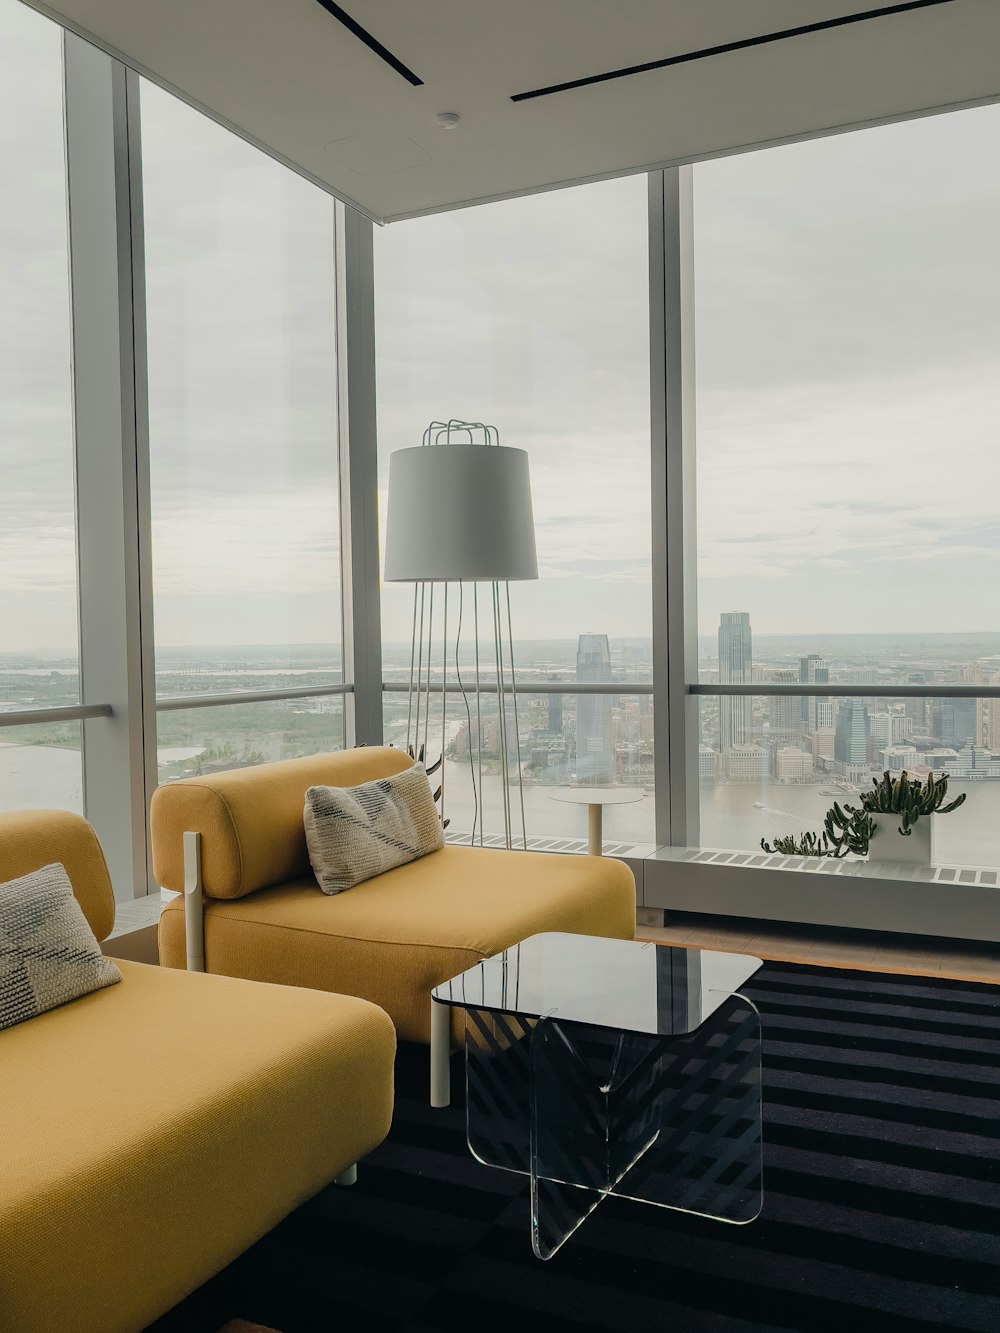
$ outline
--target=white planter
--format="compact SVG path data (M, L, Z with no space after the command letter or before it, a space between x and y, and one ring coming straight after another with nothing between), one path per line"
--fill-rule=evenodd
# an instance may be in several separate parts
M922 815L911 828L908 837L899 833L902 817L899 813L878 813L871 816L875 826L875 832L870 839L868 860L874 862L929 866L934 865L934 831L935 815Z

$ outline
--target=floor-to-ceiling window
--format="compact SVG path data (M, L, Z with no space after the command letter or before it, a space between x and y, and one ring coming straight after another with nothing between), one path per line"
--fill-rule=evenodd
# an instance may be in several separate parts
M0 803L92 806L112 765L135 765L156 732L160 779L342 746L351 735L342 639L340 445L367 466L366 442L339 438L345 301L337 301L336 207L329 196L150 83L128 105L128 155L119 98L126 71L97 52L116 97L84 100L82 124L104 115L107 209L76 209L66 183L91 165L62 122L78 124L86 78L77 69L76 108L57 26L12 0L0 0L0 99L8 108L0 153L14 209L0 210L0 433L5 485L0 491L0 724ZM984 107L705 163L693 168L697 482L681 498L699 530L697 661L687 688L736 687L735 696L700 696L700 840L705 846L756 847L760 838L816 826L831 799L852 795L883 767L945 770L968 801L942 824L938 854L954 862L996 864L1000 853L992 810L1000 785L1000 700L1000 641L995 584L998 407L1000 179L992 168L1000 112ZM379 463L383 506L391 451L418 443L429 421L453 416L487 421L531 459L540 579L511 586L528 836L583 839L584 811L551 799L556 788L583 782L630 789L639 799L607 815L607 839L628 846L654 840L654 723L671 712L671 743L655 779L678 775L678 681L653 677L651 532L663 507L650 488L648 180L636 176L397 224L375 233ZM121 433L142 487L147 413L151 494L138 497L138 546L152 546L152 586L123 577L127 503L117 491L115 587L152 602L156 670L128 668L128 698L102 694L96 559L103 492L82 500L95 439L93 404L118 377L119 349L128 406L135 353L135 441ZM108 227L141 198L142 208L116 236L120 259L145 259L133 290L136 344L106 347L104 379L72 349L71 303L79 353L88 315L67 275L81 276L92 243L108 258ZM386 740L403 740L413 590L382 588L383 667ZM452 831L467 825L471 717L456 697L444 720ZM157 721L114 749L97 742L146 707L155 685ZM491 700L477 721L490 781ZM143 844L137 821L101 834ZM136 644L116 629L113 652L123 661ZM119 892L144 885L126 869ZM486 828L500 832L495 801Z
M141 101L151 497L160 780L340 747L344 743L341 609L334 202L331 197L160 89L144 82ZM212 697L263 692L275 697L215 704ZM199 706L179 707L187 696L197 696Z
M982 107L701 164L694 169L699 665L702 683L815 686L809 696L701 697L701 842L709 847L756 847L761 838L819 828L831 801L849 799L885 769L949 771L954 788L969 793L963 808L939 822L938 854L950 862L996 865L1000 852L1000 701L974 697L975 688L1000 683L1000 543L995 501L1000 488L1000 268L996 256L1000 227L1000 108ZM969 697L932 697L934 687L965 687ZM873 687L870 695L839 697L836 687Z
M382 515L391 451L419 444L428 422L456 418L495 424L502 443L528 451L539 565L538 581L511 584L515 666L521 687L518 716L528 837L557 833L580 838L586 831L585 811L550 799L554 789L575 782L631 786L642 799L607 812L609 838L644 843L653 840L650 553L647 220L645 176L632 178L470 209L391 226L375 236L377 396ZM382 593L384 675L391 688L409 677L413 587L385 583ZM457 832L471 824L470 723L460 699L448 719L449 815ZM483 743L489 757L484 789L487 832L496 832L501 808L489 784L498 782L491 730L495 714L481 715ZM391 689L385 696L385 737L398 743L406 734L407 695ZM575 682L608 687L606 693L574 694ZM565 691L531 694L531 684L566 687ZM493 654L482 633L484 662Z
M0 540L0 718L29 711L77 705L79 656L76 558L72 388L61 31L55 24L12 0L1 0L0 11L0 159L4 204L0 211ZM79 721L48 717L24 726L0 726L0 809L36 806L82 809L81 731Z

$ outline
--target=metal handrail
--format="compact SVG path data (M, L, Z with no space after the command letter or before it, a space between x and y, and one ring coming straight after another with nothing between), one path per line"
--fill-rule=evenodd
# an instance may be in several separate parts
M9 727L49 722L81 720L89 718L112 716L113 708L107 704L77 705L46 707L0 712L0 727Z
M354 684L341 683L322 686L252 691L237 691L225 693L169 696L157 699L155 707L157 712L175 711L216 706L224 706L242 703L251 703L352 694L354 690Z
M689 695L753 697L766 696L900 698L1000 698L1000 686L967 684L951 685L897 685L773 684L759 683L705 683L689 684L684 688Z
M579 695L583 694L602 695L652 695L654 690L652 683L610 682L549 682L527 683L519 680L514 687L506 683L503 688L504 694L531 695L561 694ZM407 682L383 682L382 689L385 693L407 693L409 689ZM446 693L461 694L474 694L475 690L466 686L465 690L455 682L447 682ZM496 682L484 678L481 683L480 693L497 694ZM425 683L422 687L422 692L441 693L442 687L440 683L429 686Z
M695 683L685 685L685 693L696 696L791 697L932 698L1000 698L1000 686L968 684L954 685L903 685L773 684L759 682L747 684ZM605 695L653 695L654 684L646 682L519 682L514 689L507 685L503 692L523 695L580 694ZM409 689L407 683L383 681L382 690L386 693L405 693ZM496 693L496 683L483 680L481 692ZM447 693L461 694L462 690L458 683L448 682ZM430 685L431 693L441 693L440 683Z

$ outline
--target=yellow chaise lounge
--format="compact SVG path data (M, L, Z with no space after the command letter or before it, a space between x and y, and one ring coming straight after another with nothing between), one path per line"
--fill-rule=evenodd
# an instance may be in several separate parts
M122 981L0 1031L0 1333L132 1333L145 1327L249 1246L304 1200L336 1178L350 1179L350 1167L382 1141L390 1124L395 1040L391 1021L378 1007L354 998L121 962ZM114 925L114 902L103 855L92 828L80 817L52 810L0 815L0 883L57 861L63 865L93 932L103 940Z
M352 786L401 772L413 762L403 751L372 746L171 782L154 792L151 817L154 870L161 886L180 892L185 888L184 835L199 835L200 859L189 836L188 918L195 935L203 917L196 898L204 893L203 963L208 972L343 992L372 1000L390 1014L401 1040L431 1042L432 1102L447 1102L447 1010L435 1004L436 1030L431 1034L431 988L534 933L554 931L627 938L634 936L636 899L633 874L623 863L598 857L509 851L450 845L331 897L323 894L312 875L303 826L304 795L310 785ZM185 902L179 897L162 912L159 928L160 963L178 969L186 965ZM201 963L201 942L189 940L195 966Z

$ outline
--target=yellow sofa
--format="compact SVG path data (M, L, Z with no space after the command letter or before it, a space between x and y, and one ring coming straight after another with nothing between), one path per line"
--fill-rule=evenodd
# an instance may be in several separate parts
M154 870L161 886L181 892L185 889L184 834L200 835L200 890L204 895L204 966L212 973L340 991L369 999L389 1012L401 1040L429 1041L431 987L536 932L555 931L632 938L635 930L635 883L629 868L611 859L448 845L419 860L384 873L334 897L322 894L311 871L303 827L304 793L310 785L352 786L403 771L412 762L403 751L374 746L171 782L154 792L151 815ZM178 897L161 914L159 933L160 962L173 969L186 966L185 903ZM190 874L187 888L198 892Z
M349 1180L351 1166L383 1140L390 1124L395 1040L391 1022L381 1010L356 998L175 971L121 960L122 981L0 1032L0 1333L122 1333L143 1328L230 1261L316 1191L338 1177ZM104 940L114 924L114 903L103 854L87 821L59 811L0 814L0 883L56 861L63 864L94 934Z

